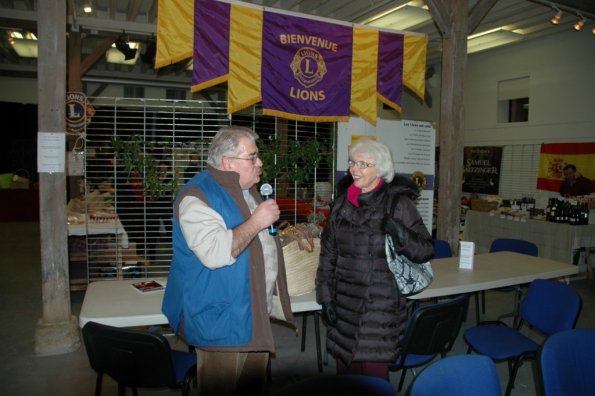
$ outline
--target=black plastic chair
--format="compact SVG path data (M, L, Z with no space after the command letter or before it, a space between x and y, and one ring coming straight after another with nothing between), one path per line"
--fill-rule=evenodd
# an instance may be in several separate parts
M490 248L490 253L507 251L534 256L538 256L538 249L537 245L531 242L519 239L503 238L498 238L493 241ZM494 291L501 292L513 292L515 293L513 309L511 312L501 315L496 319L499 320L508 317L513 317L513 325L516 325L518 318L518 312L520 307L522 296L522 292L521 285L513 285L515 286L510 286L493 289ZM482 311L485 315L485 291L481 291L482 303Z
M401 391L407 370L429 363L438 355L444 357L452 348L457 337L468 307L468 295L461 295L452 299L434 304L424 305L416 309L410 317L407 326L401 345L401 352L394 364L390 366L391 370L403 369L397 391Z
M137 388L159 388L164 387L181 388L183 396L188 394L192 380L196 378L196 369L197 359L195 353L172 350L167 340L159 334L114 327L88 321L82 329L83 338L91 367L97 372L95 395L99 396L101 392L103 374L107 374L117 382L119 395L125 395L125 387L132 387L134 396L137 396Z
M434 255L434 259L448 258L453 256L452 251L450 245L447 240L435 239L434 242L434 249L435 253ZM477 292L467 294L469 295L473 295L475 299L476 323L479 323L480 319L479 308L479 301L478 292Z

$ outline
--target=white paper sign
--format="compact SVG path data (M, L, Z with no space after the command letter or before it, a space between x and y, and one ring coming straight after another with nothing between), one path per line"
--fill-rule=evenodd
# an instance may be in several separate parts
M68 176L84 176L84 153L79 151L69 151L68 154Z
M459 264L459 269L473 269L474 256L475 250L475 246L474 242L460 241Z
M65 157L66 137L65 133L51 132L38 132L38 156L37 160L38 164L38 172L55 173L64 173L65 169Z

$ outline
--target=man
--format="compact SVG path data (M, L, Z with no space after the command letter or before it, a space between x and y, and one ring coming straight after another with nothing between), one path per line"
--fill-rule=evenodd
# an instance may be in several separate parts
M585 195L589 195L592 191L593 186L591 181L578 173L575 165L571 164L567 164L563 169L564 176L565 180L561 183L559 192L562 196L567 197L571 197Z
M232 126L219 129L209 148L206 170L196 175L182 188L174 204L173 237L173 258L163 304L163 311L174 329L188 344L197 347L199 392L201 396L264 394L269 353L275 351L269 316L293 322L288 294L282 250L278 238L268 234L267 227L279 219L280 212L277 203L271 199L263 202L255 186L259 182L263 164L259 157L256 143L257 135L248 128Z

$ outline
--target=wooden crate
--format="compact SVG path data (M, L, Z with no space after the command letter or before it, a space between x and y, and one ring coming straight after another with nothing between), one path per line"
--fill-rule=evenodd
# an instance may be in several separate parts
M485 200L479 199L472 199L471 202L471 209L476 211L485 212L489 212L498 208L498 202L493 202Z

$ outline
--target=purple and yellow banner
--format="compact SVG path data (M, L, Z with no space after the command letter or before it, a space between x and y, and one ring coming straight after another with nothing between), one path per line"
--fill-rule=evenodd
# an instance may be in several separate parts
M379 32L378 55L377 86L378 96L380 100L390 107L400 112L402 103L403 59L404 37L400 34L384 32Z
M193 47L194 0L158 0L157 28L157 43L155 64L155 68L160 68L192 57Z
M283 13L260 7L210 0L177 0L169 2L159 1L159 23L170 29L158 29L158 44L168 42L162 34L176 34L176 18L187 14L189 2L194 4L192 93L224 82L228 82L228 113L236 112L262 100L264 114L305 121L347 121L351 110L372 124L376 124L376 98L398 111L401 111L403 86L407 86L423 98L427 40L423 35L381 31L363 26L356 26L332 20L313 19L306 16ZM186 53L183 46L177 50L163 55L155 64L166 65Z
M310 121L324 121L349 120L352 37L352 27L268 12L264 13L262 60L262 102L264 114Z
M223 82L227 80L229 69L230 4L209 0L196 0L194 11L194 44L193 59L192 92L196 92Z

